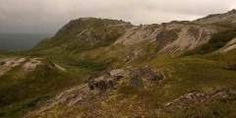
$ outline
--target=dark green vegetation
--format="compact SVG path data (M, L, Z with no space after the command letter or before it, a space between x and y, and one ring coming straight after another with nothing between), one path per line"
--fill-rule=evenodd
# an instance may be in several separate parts
M206 54L217 50L223 47L227 43L231 40L236 37L236 31L235 29L233 30L228 30L221 32L215 33L212 37L209 42L205 44L198 48L186 53L186 55L191 54Z

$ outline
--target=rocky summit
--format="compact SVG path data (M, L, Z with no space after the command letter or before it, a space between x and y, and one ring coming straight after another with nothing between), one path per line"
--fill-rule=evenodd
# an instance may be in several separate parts
M236 70L236 9L225 13L212 15L192 21L175 21L159 24L134 25L129 22L121 20L94 18L91 17L72 20L58 31L53 37L44 40L37 45L32 50L21 52L0 52L0 117L7 118L16 118L20 117L27 118L108 118L173 118L177 117L184 118L223 118L236 118Z

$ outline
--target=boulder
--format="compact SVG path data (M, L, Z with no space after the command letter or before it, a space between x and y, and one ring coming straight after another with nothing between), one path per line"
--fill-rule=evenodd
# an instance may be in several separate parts
M106 78L106 76L102 76L94 79L90 79L88 82L88 86L90 90L93 90L106 91L109 89L113 89L115 85L116 82L110 78Z
M5 64L5 62L3 60L1 63L0 61L0 66Z
M126 74L125 70L121 69L115 69L110 71L110 75L116 77L124 77Z

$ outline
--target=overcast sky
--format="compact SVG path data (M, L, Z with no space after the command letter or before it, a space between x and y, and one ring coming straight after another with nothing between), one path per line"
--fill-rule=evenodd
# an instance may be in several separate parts
M66 24L69 20L81 17L96 17L117 19L121 19L132 22L134 24L145 24L167 22L173 20L190 20L194 19L199 18L208 14L217 13L222 13L232 9L236 7L236 0L0 0L0 33L54 33L61 27Z

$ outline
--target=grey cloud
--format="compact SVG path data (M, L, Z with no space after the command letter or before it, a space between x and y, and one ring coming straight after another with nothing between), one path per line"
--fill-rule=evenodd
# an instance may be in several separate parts
M233 8L236 8L236 4L235 0L85 0L20 0L0 0L0 32L25 33L54 33L67 22L72 19L83 17L101 17L106 18L121 19L125 20L130 21L135 24L159 23L163 22L167 22L173 20L190 20L194 19L213 13L218 13L225 12Z

